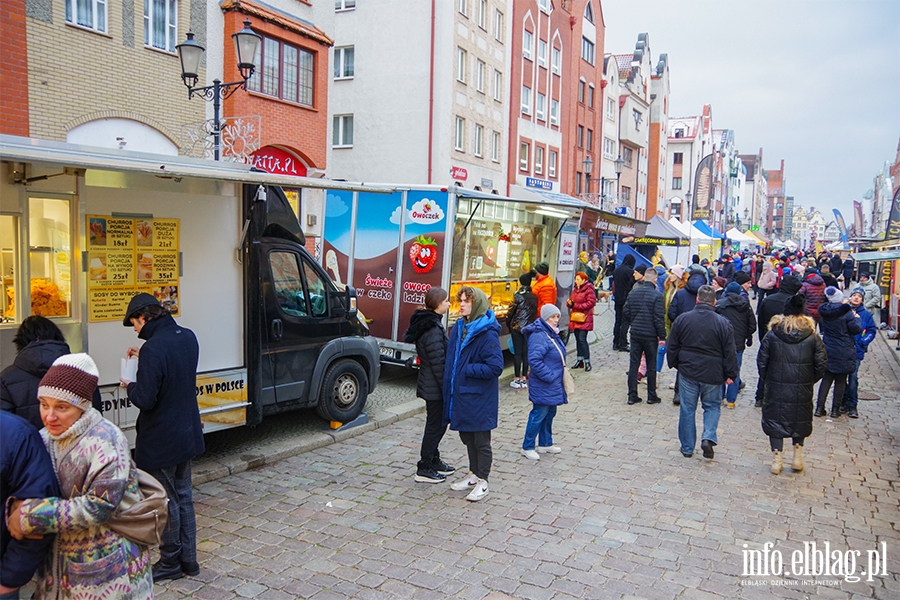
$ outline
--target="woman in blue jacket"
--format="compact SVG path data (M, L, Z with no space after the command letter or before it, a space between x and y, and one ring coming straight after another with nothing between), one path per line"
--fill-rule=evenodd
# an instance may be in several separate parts
M860 362L864 357L869 345L875 339L877 328L873 316L863 305L865 292L861 286L855 286L852 291L849 298L849 303L853 310L860 318L860 323L862 327L862 333L854 335L856 350L856 368L849 376L842 403L841 412L846 414L851 418L858 418L858 374Z
M492 463L491 430L495 429L498 423L499 379L504 363L499 336L501 328L489 306L487 296L480 289L464 286L457 292L461 316L451 330L447 350L443 384L444 400L444 421L452 430L457 431L468 452L470 473L466 478L451 485L453 491L471 490L466 499L473 502L483 499L488 493L488 478Z
M553 305L545 305L541 310L541 317L523 330L528 339L529 359L531 366L531 376L529 388L529 398L533 404L526 427L522 449L523 455L532 460L539 460L538 451L553 454L561 453L561 449L553 445L552 434L552 423L557 411L557 406L568 403L563 383L566 349L558 333L559 309Z
M827 370L820 383L814 415L820 417L826 414L825 406L831 383L835 386L830 417L835 418L840 416L840 406L843 399L847 378L856 369L856 344L853 336L862 332L863 329L859 315L852 310L850 305L843 302L843 293L835 287L827 287L826 292L827 302L819 306L820 327L827 355Z

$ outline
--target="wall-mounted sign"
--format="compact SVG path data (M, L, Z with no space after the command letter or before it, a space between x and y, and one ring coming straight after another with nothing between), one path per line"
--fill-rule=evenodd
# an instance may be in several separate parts
M557 272L572 271L575 269L575 264L577 245L577 232L571 231L565 231L559 235L559 251L557 268Z
M552 182L547 180L537 179L538 178L526 177L526 186L545 190L552 190Z
M494 183L492 179L482 178L481 181L481 186L485 188L492 188L494 187Z
M295 176L307 176L307 168L298 157L280 148L272 146L265 146L255 151L251 156L253 166L257 168L272 174Z
M468 174L465 168L455 166L451 168L451 178L463 181L467 180Z

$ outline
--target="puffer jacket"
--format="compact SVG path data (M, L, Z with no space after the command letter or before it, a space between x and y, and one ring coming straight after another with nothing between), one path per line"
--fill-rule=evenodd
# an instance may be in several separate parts
M667 360L669 367L678 369L682 377L707 384L722 385L729 379L736 380L739 374L732 326L728 320L715 313L714 307L705 303L698 303L694 309L678 317L673 324L667 340Z
M576 323L570 320L568 327L569 330L581 330L592 331L594 323L593 309L596 304L596 295L592 284L589 281L574 289L567 303L571 311L583 312L586 316L585 323Z
M29 344L17 354L12 364L0 373L0 408L18 415L26 420L39 430L44 426L41 420L37 392L40 381L57 358L70 353L69 346L64 342L52 340L38 340Z
M801 287L800 294L806 297L806 314L818 322L819 318L819 306L827 301L825 294L826 287L823 278L818 274L812 274L806 278Z
M858 284L864 289L864 307L871 312L882 306L882 295L880 287L870 278L867 282Z
M753 336L757 328L756 318L748 300L739 294L726 293L722 300L718 301L715 308L716 312L730 321L733 327L736 352L741 352L747 347L752 345Z
M877 332L877 328L872 315L869 311L865 309L863 305L856 307L852 309L859 315L862 328L862 332L854 336L856 351L856 356L858 360L862 360L867 350L869 345L874 339Z
M655 284L648 282L639 282L632 290L626 303L623 312L625 330L630 329L632 339L666 339L666 331L663 307L664 302L662 295L657 290Z
M563 370L565 366L566 348L558 334L542 319L538 319L523 330L527 340L530 373L528 382L529 400L536 405L558 406L567 403L567 396L564 389L563 380Z
M486 314L466 324L464 318L459 318L450 331L445 367L443 387L444 395L444 424L449 424L451 430L471 432L489 431L497 428L499 395L498 380L504 365L503 355L499 340L500 326L491 310L487 310Z
M852 259L848 258L843 262L842 270L842 274L844 278L845 285L849 285L849 282L852 280L855 263Z
M555 305L557 300L557 292L555 280L550 275L544 276L538 275L531 287L533 293L536 297L538 301L538 305L536 313L539 314L542 307L547 304L551 304Z
M853 336L862 332L861 319L856 317L849 304L827 302L818 307L821 318L819 324L827 353L827 370L834 374L851 374L856 368L856 344Z
M771 328L763 340L757 356L757 365L760 380L764 387L762 413L762 429L768 436L777 438L808 437L812 432L814 386L824 375L826 368L826 351L822 339L815 333L815 322L807 316L793 317L777 315L771 320ZM795 327L787 327L788 322Z
M531 290L531 286L523 286L513 295L513 301L508 311L506 319L507 327L512 331L520 331L536 320L538 308L538 299Z
M417 382L417 396L428 402L443 402L443 378L448 340L442 322L443 317L431 310L416 310L411 318L409 327L404 335L405 343L415 343L419 362Z
M667 313L670 322L674 322L680 315L692 310L696 304L696 299L697 293L700 287L707 284L706 276L700 271L692 271L688 277L687 281L684 287L676 292L669 306Z
M764 290L770 290L774 289L777 282L777 276L773 266L770 262L764 261L762 264L762 269L757 282L757 287Z
M736 270L736 266L732 261L726 260L722 265L719 271L719 275L725 278L728 283L733 281Z

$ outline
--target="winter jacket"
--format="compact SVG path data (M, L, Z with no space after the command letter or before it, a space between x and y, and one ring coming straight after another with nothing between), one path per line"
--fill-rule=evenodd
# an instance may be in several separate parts
M531 287L531 291L536 297L538 302L536 314L540 315L540 310L544 305L549 304L555 305L557 300L557 293L556 284L553 278L549 275L545 276L538 275L535 279Z
M732 325L736 352L741 352L747 347L752 346L753 336L757 328L756 318L748 300L741 295L728 293L715 306L716 313L726 318Z
M565 345L557 333L542 319L538 319L523 330L527 338L528 356L530 371L528 383L529 399L533 404L538 405L558 406L567 403L567 397L563 384L563 375L566 353Z
M107 527L107 522L117 510L128 508L140 499L136 470L131 459L128 441L120 430L91 407L69 429L57 436L51 436L44 428L41 435L49 453L58 479L61 496L23 501L22 508L23 533L39 535L56 532L52 550L38 575L35 598L115 598L119 600L135 600L153 597L150 550L131 541Z
M856 350L856 356L858 360L862 360L867 350L869 345L874 339L877 332L877 328L872 314L861 305L857 307L852 308L860 318L860 323L863 329L861 333L854 335Z
M731 261L725 261L721 267L719 273L719 275L725 278L729 283L733 281L736 270L735 264Z
M843 278L844 276L845 285L849 285L849 283L853 278L853 273L855 264L853 260L848 257L843 263L842 270Z
M696 271L690 274L684 287L676 292L668 308L667 313L670 322L674 322L680 315L692 310L696 304L696 298L698 290L702 285L706 285L706 279L703 273Z
M199 346L193 331L178 325L169 314L145 323L138 337L146 340L139 352L137 381L129 384L127 390L129 399L140 411L136 423L136 437L135 459L137 466L145 470L169 468L190 460L203 453L205 448L196 395L196 374L199 357Z
M806 314L818 322L819 318L819 314L818 310L819 306L827 301L825 294L826 287L824 281L820 275L813 274L806 278L801 287L800 294L806 297Z
M863 304L866 309L874 313L874 310L882 307L882 294L879 286L870 278L864 283L859 283L865 292Z
M499 336L501 328L492 311L488 310L486 314L467 324L461 317L451 329L445 364L443 388L444 394L444 424L456 431L474 432L487 431L497 428L499 394L498 379L503 370L504 362Z
M757 355L757 365L760 380L764 387L762 413L762 429L768 436L776 438L806 438L812 433L814 384L823 377L826 366L826 352L822 339L815 333L815 323L811 318L804 316L794 318L777 315L772 320L770 330L763 340ZM787 322L802 324L799 328L788 330Z
M531 290L531 286L522 287L514 294L512 303L507 313L506 322L510 331L521 331L526 326L535 321L537 317L538 303L538 299Z
M774 268L770 262L766 261L763 262L762 271L758 276L757 287L764 290L773 290L777 281L777 277Z
M625 332L630 327L631 339L643 339L662 340L666 338L666 331L663 307L664 303L662 294L658 292L655 285L649 282L639 282L632 291L624 307L623 314Z
M25 419L37 429L44 428L40 415L37 393L40 380L57 358L70 353L69 346L64 342L52 340L38 340L29 344L16 355L13 363L0 374L0 406L3 410L12 412Z
M785 303L800 290L801 284L796 278L790 277L783 281L779 291L774 294L767 296L758 306L758 337L761 341L765 336L768 330L768 325L771 319L776 315L784 313Z
M834 275L830 273L820 273L821 278L822 278L826 288L829 287L833 287L838 288L838 282Z
M404 342L415 344L419 362L417 381L417 396L428 402L443 402L443 378L448 340L442 323L443 317L432 310L420 310L415 311L411 318L409 327L404 335Z
M821 319L819 324L827 353L827 370L834 374L851 374L856 368L856 344L853 336L862 332L861 318L857 318L849 304L826 302L819 309Z
M697 303L694 309L679 316L674 322L668 337L666 354L669 367L678 369L681 376L703 383L719 385L725 384L727 379L736 380L739 373L735 348L733 328L729 321L716 313L714 307L705 303Z
M843 263L839 255L835 254L829 262L829 267L831 272L836 276L841 274L843 266Z
M582 285L574 289L567 303L571 312L581 312L586 315L586 319L584 323L576 323L570 320L568 327L571 330L581 330L592 331L594 322L593 310L597 300L594 288L589 280Z
M665 316L665 321L667 336L670 330L672 321L669 317L668 311L676 293L685 286L685 279L677 277L677 276L673 274L668 276L665 282L663 295Z
M614 292L615 303L624 306L628 296L635 284L634 273L634 266L633 257L627 256L625 261L619 266L615 270L613 274ZM633 260L628 261L629 258Z
M0 490L0 506L5 507L9 497L20 499L58 497L59 493L58 483L49 455L37 430L24 419L6 411L0 411ZM11 588L18 588L28 583L47 555L54 538L52 534L39 539L14 540L8 531L5 518L0 518L0 585Z

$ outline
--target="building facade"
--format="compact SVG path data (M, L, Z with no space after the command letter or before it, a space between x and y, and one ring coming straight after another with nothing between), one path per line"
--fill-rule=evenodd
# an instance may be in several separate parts
M695 177L701 160L712 153L712 134L709 117L705 115L686 117L674 117L669 119L667 150L669 166L666 195L670 205L670 215L685 223L694 220L695 198ZM706 185L711 184L711 179L706 181Z
M668 56L664 53L659 55L659 59L651 75L650 96L650 121L648 171L647 217L657 214L668 218L670 205L666 195L666 185L668 169L668 117L670 90Z
M784 238L785 234L785 228L784 224L785 212L784 159L781 159L781 168L777 170L766 170L765 174L767 194L767 204L766 235L771 237Z

